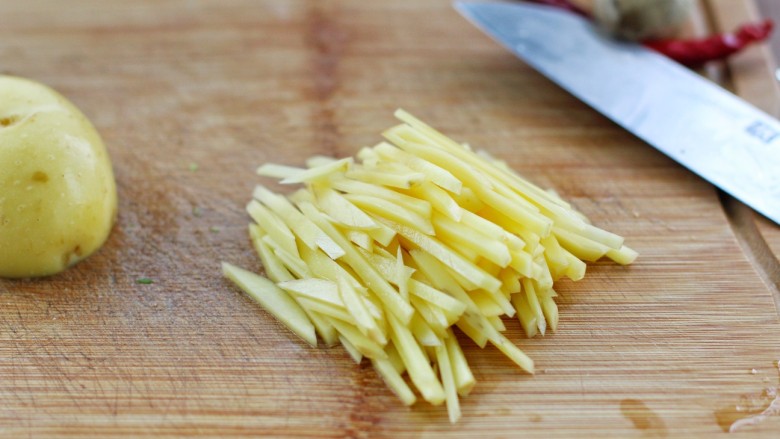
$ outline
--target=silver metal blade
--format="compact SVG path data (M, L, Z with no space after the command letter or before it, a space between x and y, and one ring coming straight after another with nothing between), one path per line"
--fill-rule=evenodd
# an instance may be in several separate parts
M457 2L455 6L461 14L543 74L580 99L664 153L780 225L780 122L711 82L659 54L636 44L617 41L602 35L588 20L568 12L537 4L516 3Z

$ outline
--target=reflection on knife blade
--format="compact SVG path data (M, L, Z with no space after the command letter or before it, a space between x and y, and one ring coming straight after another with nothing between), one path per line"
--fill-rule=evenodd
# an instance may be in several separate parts
M667 155L776 222L780 224L780 122L718 86L661 55L638 44L614 40L603 35L586 18L543 5L520 3L457 2L455 7L469 20L540 72L586 103Z

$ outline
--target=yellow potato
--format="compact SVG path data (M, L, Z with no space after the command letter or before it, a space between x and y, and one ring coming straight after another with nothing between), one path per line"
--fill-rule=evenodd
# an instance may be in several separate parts
M115 218L117 206L115 182L109 157L99 136L92 124L75 106L49 87L23 78L0 76L0 277L36 277L58 273L95 252L107 239Z
M516 316L529 338L557 328L559 316L553 282L564 276L576 281L584 277L586 265L581 259L596 260L604 256L624 265L633 262L638 253L625 245L621 236L593 226L585 217L555 195L532 184L498 160L452 140L400 109L395 115L405 123L384 132L387 142L361 149L354 159L314 158L307 160L308 170L268 164L261 166L259 174L304 183L303 188L285 197L259 186L247 210L257 223L249 228L267 274L300 305L323 339L338 339L356 363L368 358L381 377L407 406L415 403L414 387L423 399L435 405L445 402L451 423L462 416L458 397L467 395L476 382L452 327L456 326L481 349L490 343L526 372L534 373L534 361L503 334L508 331L503 318Z

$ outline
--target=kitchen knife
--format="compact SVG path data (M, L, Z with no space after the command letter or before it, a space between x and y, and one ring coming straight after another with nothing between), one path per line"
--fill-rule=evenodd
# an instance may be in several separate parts
M780 225L780 122L715 84L661 55L638 44L615 40L603 34L588 20L570 12L539 4L486 2L455 2L456 9L481 29L537 70L583 101L662 152Z

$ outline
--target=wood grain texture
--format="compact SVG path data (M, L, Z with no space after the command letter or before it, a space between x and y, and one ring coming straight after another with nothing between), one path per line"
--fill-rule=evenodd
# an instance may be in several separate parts
M467 24L445 1L149 1L0 2L0 70L37 79L62 91L93 119L113 156L120 197L119 221L103 250L66 273L44 280L0 281L0 437L476 437L718 437L740 415L739 402L779 382L775 365L780 358L780 324L772 295L739 245L715 189L552 84ZM313 349L304 345L220 276L219 260L261 270L247 238L244 206L256 181L254 167L266 161L299 164L311 154L349 155L379 139L378 132L394 123L391 112L400 105L455 138L488 150L537 183L554 188L604 228L620 233L642 254L634 266L594 263L583 282L559 284L561 327L546 338L524 339L517 321L508 321L508 336L537 361L538 375L524 375L498 352L462 341L479 384L463 402L463 420L452 427L442 407L402 407L369 366L356 366L341 349ZM743 437L775 437L780 420L773 417ZM135 283L142 276L155 280L150 286Z
M772 0L756 0L755 5L761 16L771 18L777 22L780 17L780 3ZM780 52L780 32L774 32L770 37L769 43L775 58L775 60Z
M730 58L726 64L728 71L728 78L723 82L739 95L774 117L780 116L780 86L776 77L777 63L777 52L768 44L754 46ZM743 247L767 285L773 291L778 309L780 311L780 259L780 227L766 218L755 213L750 209L735 200L731 200L725 197L725 205ZM760 19L762 8L769 14L778 14L777 7L764 2L760 3L748 2L728 2L721 0L710 0L709 7L713 31L729 31L743 23ZM780 14L769 16L780 23Z

